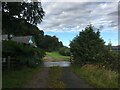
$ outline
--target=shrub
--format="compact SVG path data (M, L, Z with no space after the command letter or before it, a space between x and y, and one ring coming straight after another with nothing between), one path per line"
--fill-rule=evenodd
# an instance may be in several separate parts
M26 65L35 67L36 66L40 63L41 63L41 59L45 54L46 53L42 50L38 48L35 48L29 45L25 45L21 43L17 43L13 41L4 41L2 42L3 46L2 44L3 48L2 46L3 52L2 50L3 56L3 57L12 56L16 57L17 62L22 65Z
M70 49L67 47L63 47L59 49L59 53L64 56L70 56Z
M111 50L108 54L107 56L106 54L106 58L104 64L105 65L107 69L118 70L118 68L120 64L120 60L119 56L120 58L120 53L112 51Z

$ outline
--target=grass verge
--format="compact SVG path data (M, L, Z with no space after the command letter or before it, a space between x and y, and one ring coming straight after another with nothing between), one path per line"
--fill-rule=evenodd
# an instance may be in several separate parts
M120 88L118 84L118 73L114 71L103 69L105 68L99 68L98 66L92 65L84 65L84 66L80 68L79 66L72 66L72 70L76 73L75 74L81 78L82 78L87 82L93 86L97 88Z
M57 52L46 52L46 55L53 58L57 61L62 61L60 60L67 61L71 58L68 56L63 56L61 55Z
M63 82L61 80L62 72L62 68L60 67L50 67L49 72L49 77L48 75L49 78L48 83L49 83L48 87L51 88L65 88L65 86Z
M24 86L28 81L29 83L30 78L32 78L34 74L35 74L40 71L41 71L41 67L31 68L27 67L23 67L25 68L21 68L20 70L16 70L12 71L14 70L7 71L3 71L2 76L2 88L20 88L24 87Z

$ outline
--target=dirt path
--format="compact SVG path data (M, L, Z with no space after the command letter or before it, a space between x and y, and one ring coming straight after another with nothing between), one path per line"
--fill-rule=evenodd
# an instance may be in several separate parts
M82 80L77 77L70 69L71 68L63 68L63 75L62 79L66 86L66 88L93 88L87 84Z
M47 84L48 74L48 69L50 68L43 67L41 72L40 72L33 76L35 77L31 78L33 79L31 80L30 81L27 85L26 84L24 88L47 88Z
M70 69L71 68L66 67L64 68L63 69L63 73L62 71L63 74L61 78L61 79L65 85L65 88L93 88L91 87L82 80L77 77ZM30 81L27 85L26 84L24 88L47 88L48 87L48 83L47 79L48 81L49 68L45 67L44 66L42 70L39 74L38 72L36 75L35 74L32 80L30 80Z
M69 67L63 67L62 75L61 79L64 84L65 84L65 88L93 88L87 84L73 73ZM35 75L34 76L32 80L30 80L30 82L24 87L27 88L47 88L48 86L48 81L49 67L43 67L41 71ZM46 57L46 59L51 60L53 59L50 57Z

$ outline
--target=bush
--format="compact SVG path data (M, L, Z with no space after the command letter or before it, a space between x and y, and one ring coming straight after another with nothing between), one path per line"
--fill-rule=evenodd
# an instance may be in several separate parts
M45 54L46 53L42 50L38 48L35 48L29 45L25 45L21 43L17 43L13 41L4 41L2 42L3 46L2 44L3 48L2 46L3 51L2 49L3 57L11 56L16 57L17 62L22 65L26 65L35 67L36 66L40 63L41 63L41 60L42 58Z
M70 49L66 47L63 47L59 49L59 53L64 56L70 56Z
M120 53L112 51L111 50L108 54L107 56L106 54L106 60L105 58L104 67L105 65L107 69L116 70L118 70L118 68L120 64L120 60L119 56L120 58Z
M2 41L2 50L3 56L13 55L17 55L16 54L17 50L16 52L17 43L13 41Z

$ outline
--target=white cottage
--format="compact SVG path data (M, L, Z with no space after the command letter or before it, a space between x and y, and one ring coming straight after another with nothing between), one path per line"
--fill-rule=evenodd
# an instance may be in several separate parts
M13 37L11 40L15 41L19 43L22 43L31 45L35 47L37 47L35 43L34 38L31 36L18 36L20 37L16 36L18 37Z

